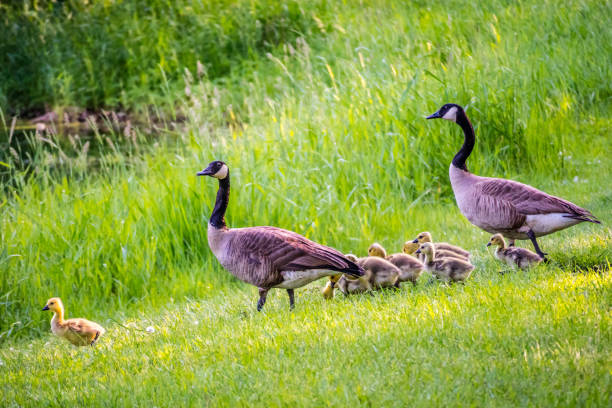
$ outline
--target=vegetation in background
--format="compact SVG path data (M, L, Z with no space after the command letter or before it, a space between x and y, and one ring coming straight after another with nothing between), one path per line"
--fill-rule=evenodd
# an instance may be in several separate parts
M322 30L316 24L326 11L325 1L308 2L306 11L299 1L276 2L243 0L203 1L185 0L175 1L149 0L145 2L129 1L83 1L79 0L53 1L28 0L0 3L0 78L0 108L11 113L70 106L95 109L120 105L134 109L149 104L168 104L171 108L174 101L165 97L175 98L185 69L196 71L210 79L226 76L244 61L275 48L278 44ZM162 93L161 84L167 87Z
M0 389L12 402L27 404L23 396L37 395L38 403L72 404L89 391L101 401L135 404L160 393L169 403L263 403L329 404L364 403L397 405L516 404L535 400L537 405L605 404L609 400L610 288L612 197L608 180L611 168L612 31L607 22L611 4L597 1L539 1L474 3L464 2L390 2L382 1L291 3L286 9L267 1L231 3L233 7L193 2L148 2L34 2L3 5L2 30L24 18L49 36L10 31L25 44L8 48L25 56L45 37L40 62L20 71L0 71L0 183ZM228 215L229 226L274 225L290 229L346 252L362 254L374 239L393 251L422 229L475 251L477 268L470 283L449 287L426 283L394 293L322 302L316 285L298 291L297 312L289 314L284 294L275 293L264 315L254 313L256 290L238 282L220 267L206 246L206 225L217 187L213 180L196 178L194 173L215 159L225 160L231 168L232 192ZM460 129L449 123L423 120L447 101L466 105L477 132L477 145L467 165L473 172L524 181L592 210L604 225L581 225L541 240L554 262L527 273L497 274L501 267L483 248L490 237L467 222L457 210L448 180L448 164L461 143ZM11 114L47 104L61 110L74 105L97 107L117 106L184 120L134 128L109 116L107 126L85 135L52 127L25 135L14 131ZM49 296L62 296L71 316L86 316L112 329L96 351L72 351L49 337L49 315L39 311ZM52 381L25 384L20 368ZM63 380L78 393L56 397L54 391ZM267 38L257 27L264 20L275 27ZM279 389L305 389L303 395L274 394ZM154 337L139 331L150 324L157 328ZM357 350L360 359L350 368L350 351ZM194 26L175 26L176 21L195 21Z

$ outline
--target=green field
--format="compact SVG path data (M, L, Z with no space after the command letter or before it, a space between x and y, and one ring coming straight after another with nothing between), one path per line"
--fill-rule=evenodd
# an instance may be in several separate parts
M269 0L209 2L68 1L60 3L27 1L0 4L0 128L0 406L138 405L407 406L610 406L612 402L612 191L609 180L612 167L612 4L600 1L541 1L443 2L341 1L291 2L282 7ZM320 294L324 280L297 291L296 309L290 313L285 291L271 291L264 312L256 313L257 289L239 282L221 268L207 246L206 226L214 201L217 183L194 175L215 158L228 162L233 176L227 221L230 226L272 225L293 230L342 251L364 255L370 242L378 241L394 252L419 232L429 230L437 240L458 243L473 252L476 269L466 285L444 285L423 276L415 288L325 301ZM506 272L485 248L489 235L468 223L456 207L448 179L448 164L461 143L461 129L450 123L423 119L448 101L463 104L475 127L478 143L467 165L473 173L516 179L589 208L603 225L583 224L538 240L552 261L526 272ZM40 310L50 296L62 296L69 317L88 317L109 330L95 348L78 349L50 335L49 314ZM134 123L133 128L109 115L105 126L83 133L64 127L36 132L20 128L26 118L52 109L60 114L76 109L126 111Z

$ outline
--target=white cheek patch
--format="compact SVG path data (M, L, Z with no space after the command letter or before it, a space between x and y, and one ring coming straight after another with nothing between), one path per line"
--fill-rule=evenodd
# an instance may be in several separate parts
M224 163L223 166L214 174L211 176L219 179L223 179L227 177L228 172L228 168Z
M444 114L442 118L451 121L456 121L457 111L457 107L452 106L445 114Z

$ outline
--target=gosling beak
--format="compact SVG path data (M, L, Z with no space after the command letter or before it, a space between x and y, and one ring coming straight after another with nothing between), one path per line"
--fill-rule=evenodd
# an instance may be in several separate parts
M331 288L334 289L335 287L336 282L332 281L331 282Z
M420 248L418 249L417 250L415 253L420 254L421 252Z
M418 243L418 239L415 239L411 242L414 243Z
M491 242L488 242L486 246L488 247L491 246Z
M42 310L44 311L49 310L49 308L47 304Z
M431 119L442 118L442 115L438 112L440 111L436 112L431 115L426 117L426 119Z

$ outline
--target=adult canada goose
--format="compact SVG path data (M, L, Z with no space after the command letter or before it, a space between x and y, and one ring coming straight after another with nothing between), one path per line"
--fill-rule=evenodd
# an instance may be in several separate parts
M400 282L405 282L409 281L415 284L425 268L422 262L412 256L402 253L398 253L387 256L384 247L377 243L373 243L368 250L368 254L371 256L377 256L385 259L398 268L400 272L396 285L398 288Z
M51 331L57 336L66 339L74 345L79 346L94 345L98 338L105 333L105 329L96 323L82 318L75 318L64 320L64 307L60 298L56 297L49 299L42 311L49 310L54 312L51 322Z
M522 269L525 269L531 266L539 264L542 260L540 256L527 249L518 247L506 247L506 242L501 234L494 234L486 246L496 245L497 247L494 252L495 257L513 267L517 266Z
M473 149L475 141L475 134L472 126L462 107L455 104L445 104L435 113L427 117L427 119L442 118L456 123L462 128L464 135L464 144L453 159L449 171L450 179L458 207L462 213L471 223L492 234L499 233L511 240L511 246L516 239L530 239L538 255L544 258L546 254L539 247L536 238L564 229L582 222L600 223L589 211L561 198L547 194L530 186L511 180L476 176L468 171L466 161Z
M445 254L452 255L453 253L462 258L469 260L470 256L470 253L462 248L445 242L439 242L433 243L432 236L430 232L422 232L411 242L416 243L432 242L439 256L440 255ZM452 254L447 254L450 252Z
M230 229L226 225L224 217L229 202L230 184L229 167L223 161L213 161L203 170L197 173L198 176L209 176L219 179L219 187L214 208L208 224L208 243L213 253L223 267L239 279L259 287L259 298L256 310L261 310L265 303L268 291L272 288L285 288L289 296L290 308L294 308L294 289L308 284L322 277L344 272L357 277L363 276L363 270L337 250L314 242L294 232L274 227L266 226Z
M456 258L450 258L436 259L435 248L433 244L429 242L424 242L416 252L425 254L425 260L424 264L426 269L439 279L453 282L464 281L469 277L475 266L466 261Z

